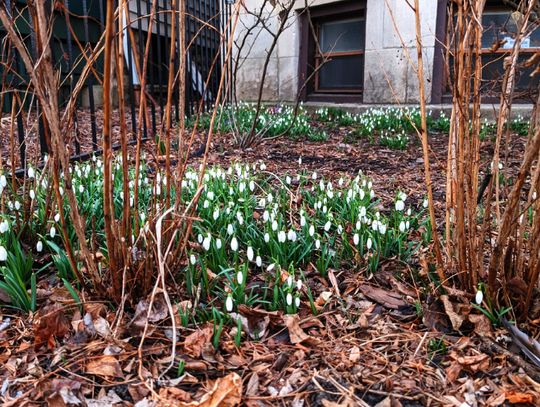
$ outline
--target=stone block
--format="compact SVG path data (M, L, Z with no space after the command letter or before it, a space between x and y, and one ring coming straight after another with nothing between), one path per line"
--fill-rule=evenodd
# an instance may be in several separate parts
M265 61L265 58L247 58L239 70L236 80L237 94L238 100L253 101L257 99L262 78L262 74ZM268 101L277 101L279 98L279 83L278 58L272 58L269 63L267 73L264 78L263 95L263 100Z

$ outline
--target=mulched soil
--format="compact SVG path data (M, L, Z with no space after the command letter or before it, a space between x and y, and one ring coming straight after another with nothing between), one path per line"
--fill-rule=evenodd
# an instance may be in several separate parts
M247 321L246 331L250 333L256 327L265 334L258 340L245 338L239 348L233 342L235 328L225 327L218 351L211 344L212 325L202 325L196 329L179 328L176 352L185 362L184 374L177 377L177 364L165 377L158 377L170 363L172 328L162 296L157 295L154 307L148 313L148 299L141 299L135 311L126 311L121 317L101 303L87 302L83 313L73 304L69 293L52 281L41 289L39 298L47 304L35 315L24 317L3 311L0 327L0 393L5 406L42 405L137 406L230 406L241 400L245 406L459 406L540 405L540 373L513 347L511 338L504 328L493 329L484 316L470 306L471 298L455 289L439 299L428 295L431 288L422 269L422 252L417 264L408 265L388 260L374 278L367 278L360 270L330 271L328 280L309 270L305 270L320 313L313 317L306 303L296 317L244 308L239 312ZM281 174L301 170L314 171L337 180L341 174L355 175L359 170L372 178L375 190L385 203L391 202L397 189L406 192L413 203L419 205L425 194L421 146L413 141L406 151L390 150L363 140L355 144L345 142L346 128L332 129L329 141L319 143L282 138L260 142L253 148L242 150L234 148L231 135L217 135L211 146L210 164L264 161L269 171ZM447 136L435 133L431 137L433 183L439 211L444 210L445 165ZM522 155L524 140L517 138L506 166L514 173ZM489 164L490 142L482 146L485 167ZM143 346L139 347L146 321L149 327ZM540 322L531 317L530 330L536 330Z

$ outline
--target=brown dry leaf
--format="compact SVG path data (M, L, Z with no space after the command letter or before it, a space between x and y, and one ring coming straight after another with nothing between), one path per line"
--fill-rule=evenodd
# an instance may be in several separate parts
M242 379L238 374L234 372L215 381L211 389L202 397L200 401L186 402L179 401L170 405L177 407L233 407L238 405L241 403L242 391Z
M485 354L477 354L479 355L467 356L463 356L457 357L456 361L469 370L473 372L480 371L487 371L489 364L489 356Z
M258 394L259 390L259 377L258 375L255 371L251 376L246 387L246 392L244 393L248 396L255 396Z
M68 333L70 325L68 320L65 315L62 308L58 306L54 306L52 307L46 307L39 313L40 317L38 317L36 322L34 325L34 338L35 336L34 345L37 350L46 343L49 349L53 349L56 347L55 338L62 338Z
M296 344L304 342L309 342L307 343L315 344L319 342L317 339L310 336L304 332L300 326L300 320L298 314L292 315L286 315L283 317L285 324L288 329L290 340L292 344Z
M441 295L440 298L443 304L445 311L451 322L452 326L454 330L459 331L464 320L464 317L456 312L453 305L447 295Z
M360 287L360 291L368 298L374 301L387 308L397 310L408 305L401 297L401 295L395 292L388 291L381 288L376 287L368 285L364 285Z
M136 307L135 314L132 320L129 324L137 330L143 330L147 322L158 322L164 319L168 316L168 311L166 303L164 297L162 293L158 293L155 297L153 302L152 309L149 314L148 310L150 303L150 299L146 299L139 301Z
M462 370L462 366L457 362L454 361L445 371L446 371L447 380L451 383L455 382L459 376Z
M481 336L493 337L493 333L492 324L486 316L482 314L470 314L468 317L469 321L475 326L474 332Z
M327 270L328 274L328 278L331 283L333 288L335 292L337 297L341 297L341 293L340 292L338 283L334 273L334 271L333 269L329 269Z
M208 325L203 328L194 332L185 338L184 343L185 352L190 356L194 358L199 358L201 355L204 348L205 344L209 342L212 336L213 330L211 326Z
M104 355L87 363L86 368L86 373L91 374L103 377L118 377L122 378L123 374L119 363L116 357L111 355Z
M529 393L525 393L514 391L507 391L509 392L505 392L505 398L508 402L512 404L516 404L520 403L532 405L534 404L534 397L533 395Z

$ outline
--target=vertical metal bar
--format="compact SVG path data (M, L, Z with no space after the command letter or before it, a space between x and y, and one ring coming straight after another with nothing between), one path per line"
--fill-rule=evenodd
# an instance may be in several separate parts
M187 48L190 43L192 43L193 32L192 27L192 20L191 15L192 9L191 5L194 0L186 0L185 10L186 14L184 19L186 27L184 28L186 31L185 39L186 55L186 75L185 79L186 83L185 87L186 91L186 103L187 111L188 115L191 115L193 111L194 96L193 92L192 75L191 59L192 51L192 47Z
M127 45L127 56L125 51L124 54L127 59L129 82L129 94L131 114L132 124L132 135L134 139L136 139L137 129L137 121L135 104L134 85L134 76L133 57L131 40L129 34L129 28L127 27L127 20L126 16L121 16L123 35ZM129 5L129 1L126 3L127 9L123 11L129 14L130 12ZM126 23L126 27L124 27L124 20Z
M89 73L86 83L88 93L90 113L90 117L92 137L92 149L95 151L97 148L97 129L96 124L95 103L93 90L94 82L94 78L93 73ZM89 34L88 20L89 16L89 11L87 3L87 0L82 0L83 14L83 23L85 43L85 50L88 49L90 43Z
M154 79L154 71L153 66L150 62L147 67L149 70L149 79L148 83L150 84L149 88L151 89L149 91L153 97L154 93L154 89L155 84ZM151 111L152 119L152 126L153 134L157 133L156 132L156 111L154 102L153 98L150 102ZM152 7L152 0L146 0L147 10L148 19L147 34L151 36L153 35L149 28L150 24L150 15ZM150 61L153 59L151 57ZM152 55L153 57L153 52Z
M162 93L163 81L163 77L162 72L163 64L161 44L162 39L161 30L161 12L160 0L157 0L156 9L156 17L157 25L156 23L157 41L157 57L158 79L158 95L160 110L160 120L163 120L163 97Z
M181 58L180 51L181 53L180 40L180 29L185 29L184 27L180 27L180 23L179 12L181 8L180 6L180 2L185 0L181 0L177 3L177 7L175 11L174 9L175 15L174 13L176 32L176 42L175 53L176 51L174 66L175 72L179 72L179 58ZM176 121L180 121L179 112L179 99L181 95L179 95L179 90L178 86L175 86L174 93L175 113ZM180 81L183 78L179 78Z
M140 92L146 91L141 87L142 81L142 76L146 76L146 72L142 72L143 66L143 57L144 59L143 50L143 44L144 44L142 31L142 20L141 15L142 17L141 6L141 0L137 0L136 6L137 16L137 25L139 44L139 53L138 51L139 59L139 64L141 71L141 77L139 78L139 82ZM143 138L147 139L147 126L148 124L146 120L147 116L145 111L142 116L143 120ZM139 108L143 108L140 105Z
M200 85L199 81L200 75L200 47L201 39L200 30L201 26L200 22L196 18L200 17L200 0L194 0L194 8L193 12L195 25L194 23L194 39L193 43L194 49L194 55L192 61L192 65L195 71L195 99L199 99L199 97L202 97L202 92L200 92Z

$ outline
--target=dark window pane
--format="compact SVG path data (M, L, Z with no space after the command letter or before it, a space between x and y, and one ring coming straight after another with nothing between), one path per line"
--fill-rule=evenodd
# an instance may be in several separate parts
M350 20L345 20L322 23L320 26L320 45L323 52L333 52L356 51L364 49L364 19L348 19Z
M482 22L484 29L482 40L482 48L490 48L499 41L505 41L501 48L510 49L513 47L519 24L521 24L522 14L518 12L502 11L485 11ZM536 29L527 37L522 40L521 48L533 48L540 47L540 30Z
M353 90L363 88L363 55L357 55L353 56L334 57L323 65L319 71L319 90L345 89L349 89Z

